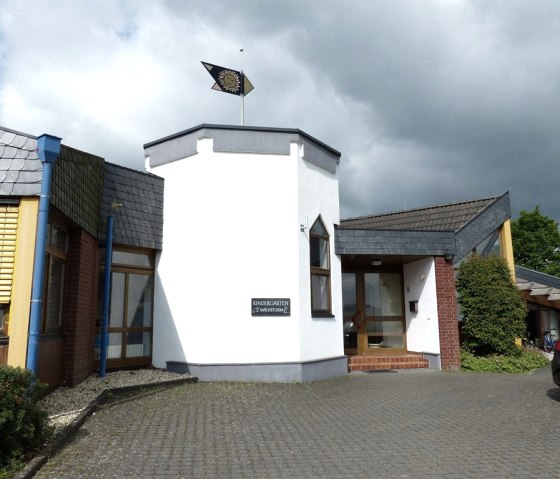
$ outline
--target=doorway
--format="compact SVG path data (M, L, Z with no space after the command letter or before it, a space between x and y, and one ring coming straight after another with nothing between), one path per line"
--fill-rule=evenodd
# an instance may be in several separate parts
M355 271L342 273L344 329L344 347L346 355L379 354L400 354L406 351L405 321L403 303L403 289L402 272L398 271L377 272Z

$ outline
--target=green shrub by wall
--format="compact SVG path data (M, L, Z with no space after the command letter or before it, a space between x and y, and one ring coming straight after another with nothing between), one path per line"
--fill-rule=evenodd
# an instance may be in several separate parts
M466 351L461 351L461 365L462 369L477 372L515 373L523 373L546 366L550 361L539 351L522 351L518 357L506 356L499 356L495 355L486 357L477 357Z
M45 386L34 380L34 376L29 372L25 370L4 365L0 365L0 471L16 467L26 453L43 444L49 433L49 429L47 425L47 414L37 406L37 402L44 390Z
M485 257L473 256L460 264L457 274L457 285L458 299L463 320L461 331L462 336L463 348L479 356L499 355L516 356L520 355L520 350L515 344L515 338L523 336L526 329L525 320L527 312L526 305L513 281L509 268L505 260L495 256Z

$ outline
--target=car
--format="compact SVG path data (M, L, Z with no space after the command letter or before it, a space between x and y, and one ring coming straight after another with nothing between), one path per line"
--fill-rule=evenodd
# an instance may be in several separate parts
M558 386L560 386L560 340L556 340L554 347L554 354L551 363L552 374L554 383Z

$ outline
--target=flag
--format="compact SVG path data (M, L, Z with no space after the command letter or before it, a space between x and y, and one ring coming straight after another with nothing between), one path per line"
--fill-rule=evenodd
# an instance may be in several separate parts
M201 62L216 82L212 87L212 89L236 95L246 95L255 88L253 86L245 74L242 72L230 69L204 62Z

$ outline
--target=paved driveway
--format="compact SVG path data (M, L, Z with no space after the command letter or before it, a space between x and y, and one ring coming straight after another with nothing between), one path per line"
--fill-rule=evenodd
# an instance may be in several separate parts
M560 477L559 437L560 433L560 388L553 387L549 368L528 375L497 375L422 371L374 373L355 373L346 377L309 384L264 384L210 383L188 384L144 395L101 409L86 422L74 439L42 468L37 478L239 478L503 478Z

